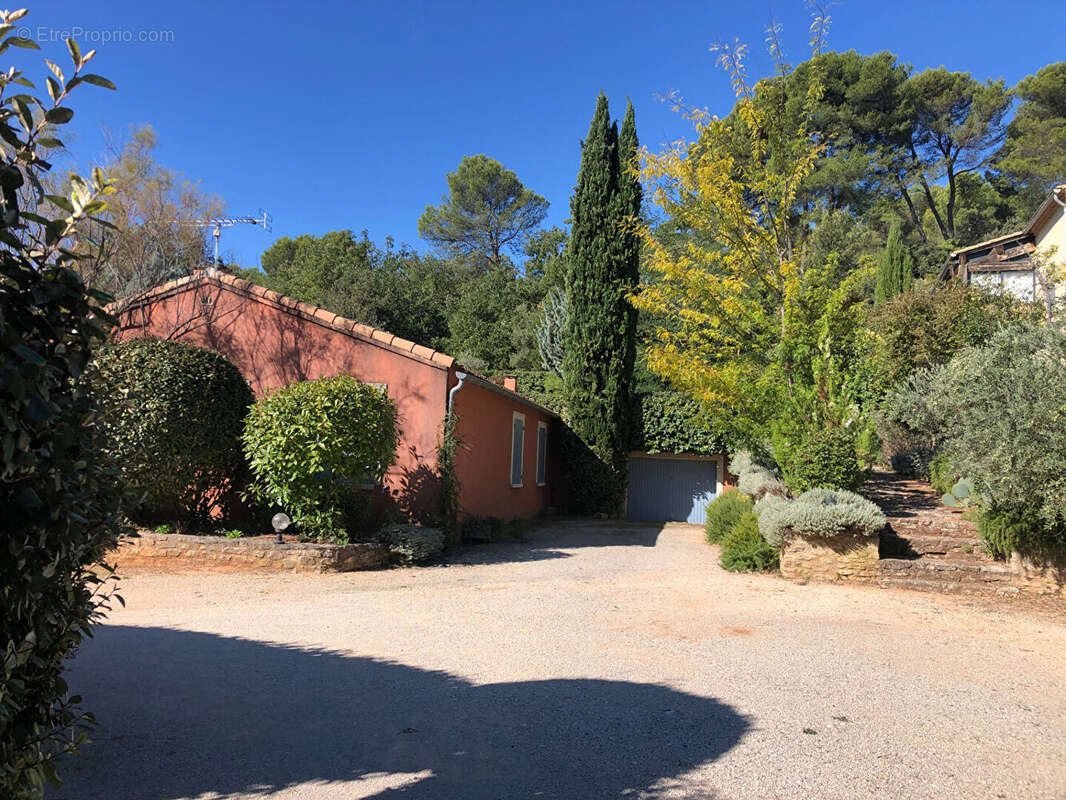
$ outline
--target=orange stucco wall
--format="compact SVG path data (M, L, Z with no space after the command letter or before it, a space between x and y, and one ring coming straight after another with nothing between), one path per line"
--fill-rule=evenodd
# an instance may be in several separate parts
M554 449L553 419L541 411L468 380L456 394L454 408L458 417L457 436L462 445L456 454L456 474L461 486L460 500L461 512L468 516L490 516L505 519L534 517L552 502L550 490L557 465L551 455ZM523 470L523 485L519 488L512 487L510 482L512 423L514 411L525 415ZM537 432L540 421L548 424L548 456L545 486L536 486Z
M227 356L245 376L257 396L293 382L349 374L363 382L387 384L387 392L397 406L401 436L396 461L385 482L400 508L415 513L432 509L436 496L436 451L446 406L449 372L447 368L355 338L325 325L217 286L193 285L121 316L118 335L124 338L146 335L172 338L213 349ZM210 314L197 314L205 305L205 297L210 301Z

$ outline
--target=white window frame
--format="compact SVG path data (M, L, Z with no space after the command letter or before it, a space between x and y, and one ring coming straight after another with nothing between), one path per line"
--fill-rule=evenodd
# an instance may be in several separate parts
M523 488L524 484L524 449L526 426L526 418L524 413L513 411L510 429L511 451L511 455L508 467L508 480L511 488ZM514 482L515 447L515 436L514 438L515 422L519 420L522 422L522 435L520 439L520 444L519 479L517 483Z
M542 487L547 485L547 459L548 437L548 425L545 421L539 420L537 430L538 430L537 439L537 459L535 477L537 486ZM540 446L540 431L544 430L544 448L542 453Z

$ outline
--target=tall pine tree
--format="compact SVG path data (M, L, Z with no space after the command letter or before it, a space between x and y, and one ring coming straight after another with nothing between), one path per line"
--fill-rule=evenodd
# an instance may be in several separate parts
M913 262L903 243L898 223L893 223L890 228L885 247L881 254L876 270L875 302L882 303L907 290L911 285L913 278Z
M568 268L566 284L570 311L563 351L563 382L571 428L599 465L589 460L579 467L590 484L582 505L600 510L617 510L625 483L630 434L632 374L635 355L636 312L626 297L635 287L639 277L639 241L624 221L639 214L642 197L638 179L625 168L635 159L638 144L632 107L628 109L620 138L617 125L611 122L607 98L601 92L583 149L576 191L571 202L572 226L568 249Z

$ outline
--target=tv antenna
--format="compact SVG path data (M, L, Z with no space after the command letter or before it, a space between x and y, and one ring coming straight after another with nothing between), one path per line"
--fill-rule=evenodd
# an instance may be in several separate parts
M214 240L214 257L211 267L215 268L222 265L219 259L219 248L222 229L242 224L247 224L260 227L268 232L272 231L272 216L260 207L257 217L248 216L238 217L223 216L191 221L187 224L207 229L211 229Z

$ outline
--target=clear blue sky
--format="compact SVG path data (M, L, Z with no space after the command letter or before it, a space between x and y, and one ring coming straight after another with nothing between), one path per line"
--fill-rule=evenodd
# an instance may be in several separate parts
M424 247L417 234L417 217L445 191L445 176L465 154L484 153L499 160L551 202L549 223L563 223L578 165L579 147L601 88L609 95L615 117L622 114L627 94L634 101L641 143L651 146L685 136L690 128L654 96L672 89L716 113L728 113L733 97L708 48L716 40L737 37L751 44L753 74L770 71L762 40L771 15L783 22L788 57L794 63L806 58L809 17L802 0L763 2L481 2L461 3L397 0L366 2L192 2L51 0L33 7L25 22L36 36L82 27L82 49L99 48L94 68L118 84L117 93L89 87L78 91L72 148L81 163L100 157L103 127L120 133L149 122L162 140L158 158L226 199L230 213L250 213L264 206L274 217L273 234L238 227L223 234L223 249L244 266L258 265L259 255L275 238L347 228ZM939 65L1013 83L1047 63L1065 58L1066 2L905 1L875 2L852 0L833 7L829 47L871 53L888 48L919 69ZM170 43L92 41L117 31L169 31ZM66 57L60 41L41 43L47 55Z

